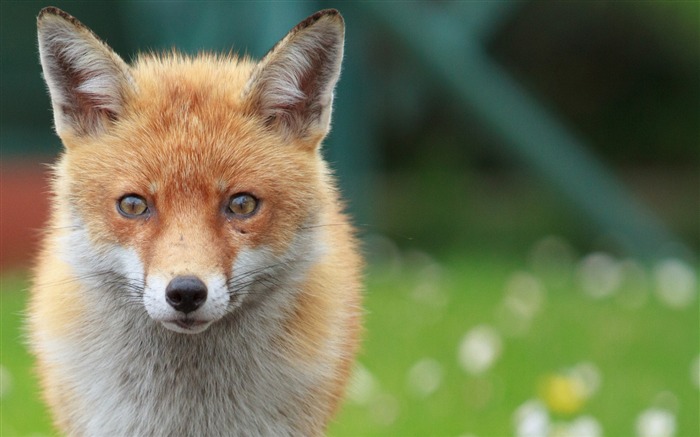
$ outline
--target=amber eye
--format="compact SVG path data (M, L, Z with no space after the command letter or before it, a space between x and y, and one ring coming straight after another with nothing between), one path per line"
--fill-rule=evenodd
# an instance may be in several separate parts
M236 216L243 217L247 217L251 215L256 212L259 203L257 199L253 196L249 194L245 193L238 193L240 194L233 195L229 201L228 208L229 212L230 212Z
M118 201L117 207L120 213L128 218L132 218L144 215L148 212L148 208L146 200L140 196L134 194L130 194L123 197Z

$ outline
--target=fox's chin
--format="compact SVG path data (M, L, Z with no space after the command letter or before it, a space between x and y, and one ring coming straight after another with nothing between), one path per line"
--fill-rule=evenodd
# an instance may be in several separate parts
M203 332L209 328L213 321L206 321L190 320L182 319L184 320L177 319L179 320L165 321L161 322L164 327L172 331L183 334L198 334Z

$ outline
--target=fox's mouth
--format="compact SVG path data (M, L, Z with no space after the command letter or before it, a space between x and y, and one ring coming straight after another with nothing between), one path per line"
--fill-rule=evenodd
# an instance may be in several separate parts
M170 330L180 333L191 334L195 334L200 333L206 330L213 321L198 320L189 318L182 318L162 322L163 326Z

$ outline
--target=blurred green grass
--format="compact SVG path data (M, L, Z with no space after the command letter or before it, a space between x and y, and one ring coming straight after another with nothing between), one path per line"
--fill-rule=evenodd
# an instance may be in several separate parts
M0 428L0 436L16 437L50 434L50 420L40 399L38 387L32 367L32 359L27 350L24 332L23 317L26 302L28 282L23 274L4 274L0 279Z
M675 419L675 436L700 436L698 388L691 375L692 362L700 355L697 298L682 308L670 308L653 293L654 283L650 269L635 299L626 298L621 289L597 300L582 292L577 282L575 265L571 265L556 282L533 274L532 264L523 259L478 255L461 255L439 262L420 252L397 253L369 269L366 302L366 333L358 371L345 407L328 432L333 436L502 436L515 435L514 412L527 401L538 400L549 407L549 417L557 430L581 417L593 418L607 436L633 436L639 415L650 407L668 410ZM1 310L2 365L0 436L52 435L47 414L38 398L38 392L22 337L22 313L26 300L26 281L21 277L2 277ZM546 380L580 364L596 369L601 385L571 413L559 412L542 390ZM472 374L460 365L459 348L466 333L479 326L485 326L498 336L500 348L492 365ZM503 310L505 296L515 274L540 281L543 292L530 323L518 324ZM432 380L426 385L422 377ZM692 269L697 278L697 265Z
M360 361L374 377L379 391L389 397L395 417L372 420L374 409L388 407L370 401L363 405L349 402L331 433L338 436L370 435L445 435L506 436L515 434L514 411L525 402L539 397L543 380L581 363L592 364L600 373L600 387L576 414L550 414L554 422L571 422L575 417L592 416L600 425L605 436L635 436L636 421L641 411L654 407L669 407L677 417L676 436L700 436L698 390L691 382L691 365L699 354L697 301L682 309L670 309L651 294L653 284L646 282L640 302L630 307L622 294L595 300L579 290L572 271L558 287L546 291L541 311L534 318L528 331L502 337L502 354L491 369L477 375L467 373L459 365L458 348L464 334L474 327L485 324L503 332L498 321L507 280L516 272L527 272L529 266L517 261L474 256L467 259L455 258L438 267L441 273L427 281L437 281L443 303L436 304L422 298L416 299L416 290L425 280L425 268L405 264L388 277L380 273L370 274L367 304L367 341ZM442 368L442 384L429 396L413 396L408 372L415 363L427 357L436 360Z

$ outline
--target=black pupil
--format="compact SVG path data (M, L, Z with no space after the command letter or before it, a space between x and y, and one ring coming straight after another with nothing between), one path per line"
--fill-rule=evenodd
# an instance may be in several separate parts
M124 199L124 206L125 212L129 213L134 214L140 213L142 209L142 201L139 197L129 196Z
M238 196L233 199L233 203L232 208L233 212L237 213L244 214L248 213L252 211L253 203L253 199L247 195Z

